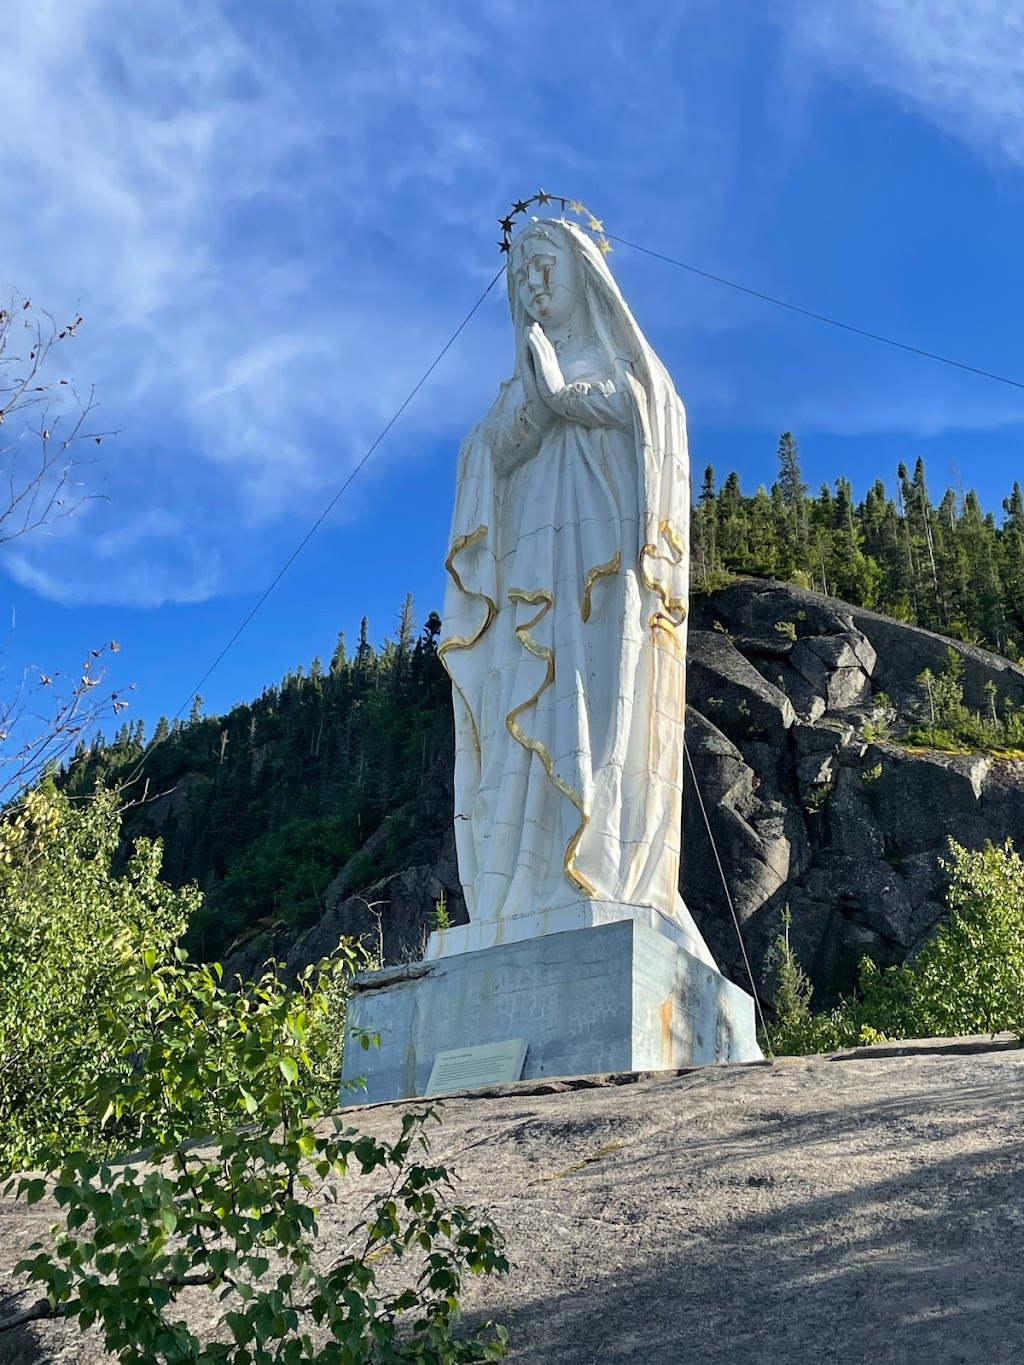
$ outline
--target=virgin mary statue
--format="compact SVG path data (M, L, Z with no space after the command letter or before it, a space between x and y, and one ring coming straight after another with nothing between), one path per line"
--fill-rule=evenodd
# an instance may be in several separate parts
M588 900L652 907L679 923L697 956L715 965L679 894L688 558L689 478L684 408L666 371L644 338L607 267L603 254L584 231L562 220L532 220L510 245L507 279L516 346L515 367L483 421L468 435L460 451L441 654L453 683L456 729L455 822L460 873L471 921L495 921Z

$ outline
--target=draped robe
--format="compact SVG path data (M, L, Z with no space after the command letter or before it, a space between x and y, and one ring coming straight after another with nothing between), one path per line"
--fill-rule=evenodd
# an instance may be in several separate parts
M519 363L486 417L462 445L447 568L449 576L440 654L453 682L456 729L455 824L460 873L471 920L493 920L590 898L653 907L681 922L700 957L715 965L679 895L688 552L689 482L684 409L666 373L640 333L600 253L584 233L560 221L538 225L573 251L589 345L561 358L566 381L581 390L564 400L564 414L544 422L527 396ZM510 284L510 300L518 339L530 321Z

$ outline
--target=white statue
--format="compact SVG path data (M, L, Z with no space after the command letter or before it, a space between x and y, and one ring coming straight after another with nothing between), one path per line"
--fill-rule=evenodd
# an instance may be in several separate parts
M678 892L681 826L689 521L689 475L684 408L666 371L638 328L597 246L583 230L562 220L532 220L510 245L507 276L516 347L515 367L483 422L468 435L460 452L441 655L454 684L457 742L455 805L459 866L471 922L497 920L590 899L655 908L681 925L700 959L715 965Z

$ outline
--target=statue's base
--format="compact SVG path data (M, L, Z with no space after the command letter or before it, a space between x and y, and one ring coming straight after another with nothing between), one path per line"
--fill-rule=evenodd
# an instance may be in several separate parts
M681 1068L688 1065L759 1060L752 998L682 946L674 924L650 908L618 906L619 917L452 953L449 948L459 928L431 937L432 959L357 976L348 1008L348 1028L381 1037L380 1049L346 1045L342 1080L365 1078L365 1089L342 1090L342 1103L355 1104L423 1096L438 1052L522 1038L528 1044L522 1077L533 1078Z
M478 920L443 930L437 930L430 935L424 957L428 961L546 936L630 919L668 938L693 957L712 965L703 944L688 933L681 922L648 905L638 905L578 897L559 905L494 920Z

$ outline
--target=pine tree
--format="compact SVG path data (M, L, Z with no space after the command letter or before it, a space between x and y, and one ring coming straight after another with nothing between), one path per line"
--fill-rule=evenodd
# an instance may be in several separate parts
M347 660L344 631L339 631L335 648L330 661L329 670L331 677L339 676L346 668Z
M715 485L714 468L709 464L705 469L699 501L691 520L692 569L699 585L706 590L720 566L718 556L718 514Z
M414 613L414 600L412 594L407 594L403 600L399 616L399 626L396 640L398 655L402 660L407 660L414 646L416 627Z
M361 620L360 633L355 659L357 668L363 670L367 669L374 655L373 648L368 639L368 619L365 615Z
M790 530L798 547L803 550L807 542L807 524L804 503L807 487L802 481L797 442L792 432L786 431L780 436L778 448L779 473L778 485L782 501L788 513Z

